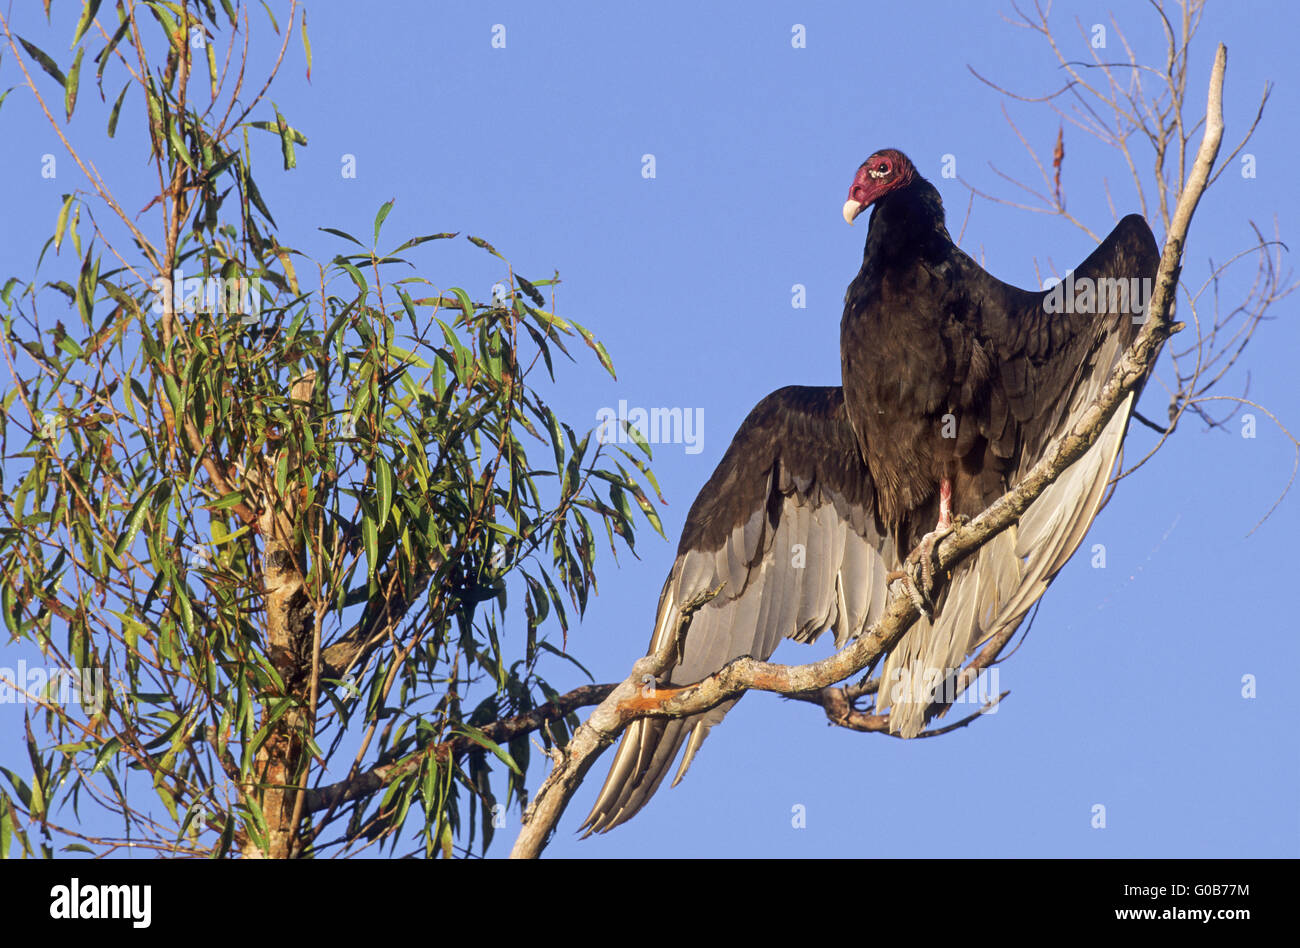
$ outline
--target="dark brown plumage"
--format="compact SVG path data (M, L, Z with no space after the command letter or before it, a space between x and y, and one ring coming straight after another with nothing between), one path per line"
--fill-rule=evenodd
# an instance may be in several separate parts
M887 576L928 532L958 516L977 514L1017 483L1099 391L1142 320L1134 301L1103 288L1104 299L1089 314L1052 312L1066 290L1028 292L996 280L951 242L938 193L901 152L891 149L875 153L859 169L843 212L847 220L874 204L862 268L847 290L841 329L842 388L785 387L753 409L688 514L675 562L661 594L651 652L671 631L682 603L725 580L722 593L695 615L681 659L662 682L673 687L694 683L743 654L766 660L783 636L810 642L831 627L839 647L878 619L885 603ZM1079 544L1098 510L1133 407L1131 397L1087 454L1068 469L1011 527L961 564L940 593L932 619L920 619L885 659L876 707L890 713L890 729L908 738L923 730L939 687L982 640L1019 623ZM681 720L642 719L629 727L585 828L602 832L632 817L656 790L683 743L689 741L675 780L683 775L710 728L736 702ZM1073 274L1070 290L1101 280L1148 280L1137 299L1146 302L1159 251L1144 219L1127 216Z

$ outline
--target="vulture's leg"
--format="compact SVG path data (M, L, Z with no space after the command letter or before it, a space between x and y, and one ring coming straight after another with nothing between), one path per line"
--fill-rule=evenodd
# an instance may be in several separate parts
M904 572L898 577L903 579L908 594L923 616L932 620L934 608L934 570L937 565L936 552L938 543L956 528L952 510L952 484L950 478L941 478L939 490L939 517L935 530L926 534L918 545L918 563L914 572Z
M939 517L936 531L927 536L933 536L940 531L950 532L952 524L952 515L951 511L952 499L952 487L950 478L942 478L940 485L940 502Z

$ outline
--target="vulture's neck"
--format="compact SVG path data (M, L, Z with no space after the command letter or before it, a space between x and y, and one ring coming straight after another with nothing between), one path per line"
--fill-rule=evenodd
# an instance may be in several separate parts
M946 228L943 205L938 191L925 179L918 177L912 183L880 198L873 209L864 254L864 268L909 263L918 257L936 264L951 252L953 244Z

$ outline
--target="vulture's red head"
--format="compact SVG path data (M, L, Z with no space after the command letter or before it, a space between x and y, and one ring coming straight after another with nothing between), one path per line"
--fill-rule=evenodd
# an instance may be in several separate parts
M861 165L856 174L843 210L844 219L851 225L858 214L888 193L911 183L915 174L914 166L902 152L895 149L884 149L873 154Z

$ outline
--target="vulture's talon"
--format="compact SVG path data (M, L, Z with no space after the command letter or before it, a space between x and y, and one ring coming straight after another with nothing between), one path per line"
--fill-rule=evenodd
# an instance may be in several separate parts
M933 621L934 615L934 606L928 590L930 583L929 578L925 575L926 571L923 563L918 577L909 577L905 584L905 589L912 601L916 606L921 615L929 621Z
M933 620L933 607L931 601L921 590L923 583L906 568L902 570L888 573L886 577L891 589L895 583L900 583L907 596L927 620Z
M954 518L952 522L925 535L918 545L914 561L910 560L906 567L909 595L924 617L932 620L935 609L935 573L940 565L937 553L939 543L948 535L954 531L963 518Z

